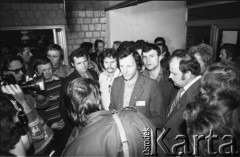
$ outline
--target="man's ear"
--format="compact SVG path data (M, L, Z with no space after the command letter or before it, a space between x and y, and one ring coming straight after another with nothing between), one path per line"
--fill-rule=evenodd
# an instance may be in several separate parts
M73 63L71 62L72 67L75 67Z
M23 56L22 55L20 52L16 54L19 56Z
M191 75L191 72L189 71L188 70L185 74L185 79L190 79Z

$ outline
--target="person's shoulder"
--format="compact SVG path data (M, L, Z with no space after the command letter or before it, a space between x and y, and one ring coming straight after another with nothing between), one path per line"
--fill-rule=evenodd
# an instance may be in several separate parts
M140 74L141 79L144 81L144 84L152 84L156 85L160 83L159 82L146 76L147 75Z
M75 72L74 72L72 73L68 76L62 79L62 84L65 84L74 79L78 77L76 76Z
M98 78L98 75L96 71L91 69L88 69L88 71L94 78L94 79Z
M153 123L145 116L139 111L136 108L132 107L128 107L124 108L118 111L117 113L119 117L119 118L125 122L129 123L130 121L130 123L134 123L139 127L144 125L145 127L150 126L153 128L155 127Z
M124 81L124 79L122 75L117 77L114 79L114 82L119 82Z
M100 73L99 76L99 81L104 81L104 80L107 76L106 72L104 71Z

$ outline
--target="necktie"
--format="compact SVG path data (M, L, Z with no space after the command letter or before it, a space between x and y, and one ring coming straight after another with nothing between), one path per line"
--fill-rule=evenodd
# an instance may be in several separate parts
M180 100L181 96L181 95L184 90L183 88L180 88L178 92L176 97L170 107L170 109L167 116L169 117L169 116L173 110L176 105L177 105L179 100Z

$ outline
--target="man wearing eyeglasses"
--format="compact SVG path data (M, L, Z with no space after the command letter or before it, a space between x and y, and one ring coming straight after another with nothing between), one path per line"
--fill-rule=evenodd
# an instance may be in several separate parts
M43 120L37 113L36 108L34 107L43 105L47 99L43 98L45 99L41 101L36 101L36 96L35 99L32 95L28 94L24 94L20 86L23 79L23 75L25 74L25 69L23 65L23 61L21 57L19 56L12 56L10 55L5 57L4 59L2 76L2 80L8 84L9 85L3 86L2 81L1 84L1 88L5 88L6 89L1 89L3 93L11 94L14 96L20 97L17 95L20 95L22 101L26 101L28 105L30 105L31 109L33 112L32 116L30 118L29 122L29 126L33 126L34 127L30 127L31 135L31 137L33 141L35 152L33 153L38 154L42 154L46 155L46 148L50 143L53 137L53 133L52 131L46 124ZM36 119L33 123L31 118L35 118ZM27 115L27 111L25 111L26 113ZM38 125L40 126L35 126Z
M3 80L4 78L8 80L8 82L9 82L13 84L17 83L21 83L21 82L23 78L24 72L25 74L25 69L23 65L23 61L21 57L19 56L7 56L4 60L3 67L3 71L2 76L3 74Z

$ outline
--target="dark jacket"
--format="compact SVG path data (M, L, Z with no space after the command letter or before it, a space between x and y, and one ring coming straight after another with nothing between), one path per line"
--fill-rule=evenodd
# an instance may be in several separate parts
M186 127L184 128L182 127L184 122L183 115L183 113L187 104L192 101L193 101L195 96L197 96L200 92L200 79L199 79L188 88L186 92L182 95L176 106L178 106L179 107L175 107L169 116L169 117L166 118L166 122L163 126L162 128L165 128L166 130L170 129L168 133L165 136L162 141L164 142L167 147L171 150L176 141L175 140L176 136L181 134L185 135L186 131ZM163 152L161 148L159 153L161 157L162 156L167 156ZM159 131L159 134L163 133L162 131L163 130ZM164 147L161 143L161 147L164 148L165 146ZM168 111L170 107L170 105L169 104Z
M162 78L159 83L162 96L161 107L163 108L160 110L164 110L164 117L166 117L169 105L170 105L172 101L175 97L177 93L179 88L175 86L174 85L174 84L170 78L169 80L169 73L163 70L163 74Z
M162 114L161 105L162 97L158 82L145 76L140 73L139 74L136 84L135 85L130 99L129 106L131 106L135 107L148 118L158 127L165 119L163 112ZM120 76L115 79L112 86L111 93L110 101L110 105L109 109L119 110L123 108L123 102L125 83L123 76Z
M72 141L68 147L63 151L62 156L101 156L99 157L107 156L112 157L123 156L123 150L119 132L117 125L112 116L114 112L112 111L98 111L88 115L87 125L84 127L79 129L77 137ZM125 108L119 112L118 111L118 116L122 124L124 131L126 135L126 139L129 147L129 154L131 157L135 156L137 157L144 156L144 151L146 148L146 144L145 138L147 138L153 142L151 146L149 145L150 150L148 151L153 151L153 154L155 154L155 145L153 144L155 141L155 128L153 124L144 116L139 112L131 108ZM152 129L153 132L149 131ZM147 153L148 149L145 153Z

